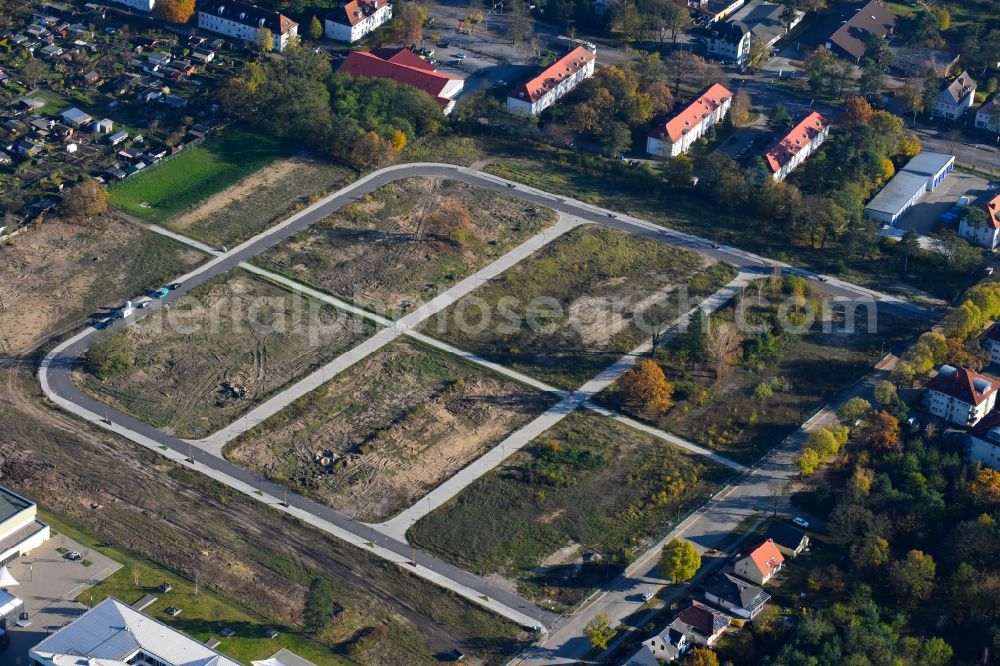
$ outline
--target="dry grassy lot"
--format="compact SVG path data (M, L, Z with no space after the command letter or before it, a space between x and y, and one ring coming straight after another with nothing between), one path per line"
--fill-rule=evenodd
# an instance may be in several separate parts
M394 317L405 313L497 258L555 221L556 213L448 179L410 178L390 183L294 237L255 258L256 263L357 303L362 307Z
M670 321L728 282L736 273L730 265L712 263L695 254L672 246L603 227L587 225L572 230L532 256L458 301L455 305L427 321L423 330L459 347L537 377L562 388L575 389L648 337L638 324L640 315L650 322ZM685 288L687 299L680 297Z
M407 535L413 543L480 574L499 574L513 579L521 591L540 603L566 607L579 601L590 588L616 574L642 547L644 539L660 535L688 510L701 503L731 472L704 459L685 453L669 444L590 412L575 412L464 490L458 496L415 524Z
M171 307L146 318L118 334L129 358L128 369L104 378L81 370L77 382L91 394L155 426L168 428L183 437L201 438L228 424L277 391L333 359L371 333L372 325L237 271L208 282Z
M356 365L230 444L225 452L230 460L283 482L334 507L368 521L383 520L398 513L553 403L553 398L487 373L481 369L412 342L400 340Z

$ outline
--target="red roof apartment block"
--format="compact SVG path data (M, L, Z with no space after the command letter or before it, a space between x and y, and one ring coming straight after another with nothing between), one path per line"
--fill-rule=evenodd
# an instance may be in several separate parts
M727 99L732 97L733 93L720 84L716 83L711 86L697 98L662 126L654 127L648 135L656 138L665 132L672 142L676 142L693 127L698 125L714 111Z
M534 77L513 89L507 97L508 112L519 115L538 115L573 90L581 83L593 75L596 63L595 53L583 47L578 46Z
M363 51L352 51L337 70L357 77L389 79L422 90L432 96L444 109L445 115L451 111L455 103L455 99L461 91L464 84L462 79L454 78L437 72L433 65L420 58L408 49L378 49L371 52Z
M786 135L772 145L765 154L765 160L776 179L783 180L786 175L818 148L825 138L828 132L828 122L820 113L812 112L804 118Z
M571 77L595 59L595 55L583 47L577 47L569 53L544 70L539 74L512 91L511 96L532 102L536 102L564 80Z
M647 134L647 153L663 157L675 157L688 151L694 143L703 137L713 125L724 118L730 107L733 94L720 84L713 84L689 104L667 121L656 123Z
M988 399L1000 386L1000 382L988 377L964 368L944 365L939 370L937 375L925 384L925 389L937 391L969 405L978 406Z
M333 14L333 18L338 22L346 25L353 26L362 21L369 16L389 3L389 0L352 0L345 4Z

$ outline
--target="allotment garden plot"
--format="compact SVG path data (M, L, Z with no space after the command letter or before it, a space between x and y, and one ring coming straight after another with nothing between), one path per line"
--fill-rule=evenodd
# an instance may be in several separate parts
M229 460L269 476L363 520L383 520L403 510L555 402L554 397L532 390L453 357L402 339L367 358L267 420L225 448Z
M690 455L664 442L592 412L574 412L438 509L416 523L407 535L412 543L479 574L497 573L514 579L523 592L538 602L566 606L577 603L589 589L621 570L627 561L643 549L643 538L659 536L714 491L733 472L700 457Z
M406 313L497 258L557 220L555 212L452 180L431 178L407 178L387 185L255 258L257 264L276 271L393 317Z
M728 265L713 263L692 252L609 228L587 225L572 230L531 257L470 294L425 324L425 332L462 348L567 389L576 389L619 357L651 337L651 329L640 324L669 322L732 279L736 271Z
M92 395L155 426L167 428L182 437L201 438L230 423L275 392L323 365L372 333L372 325L237 271L203 284L181 300L119 332L95 343L88 352L88 361L77 380Z

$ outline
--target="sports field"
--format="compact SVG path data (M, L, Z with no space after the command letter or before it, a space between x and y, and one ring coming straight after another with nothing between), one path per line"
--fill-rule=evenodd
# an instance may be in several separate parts
M214 137L112 187L109 192L111 205L146 220L158 222L178 213L235 183L279 158L289 156L294 152L288 144L277 138L269 137L242 130L225 130L219 136Z

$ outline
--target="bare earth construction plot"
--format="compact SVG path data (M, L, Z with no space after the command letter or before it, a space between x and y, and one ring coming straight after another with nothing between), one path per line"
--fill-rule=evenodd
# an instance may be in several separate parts
M110 339L107 348L126 357L114 370L99 377L92 372L81 372L76 381L88 392L154 426L169 428L181 437L202 438L234 420L278 390L329 361L373 332L372 325L239 272L227 274L204 284L176 304L142 320Z
M257 256L254 263L284 274L370 309L394 317L407 312L500 256L555 221L556 213L450 179L408 178L387 185L283 243Z
M190 270L205 259L204 255L173 241L109 217L99 219L88 225L51 221L33 226L9 244L0 246L0 352L18 352L26 349L45 334L53 334L104 307L118 307L121 293L131 294Z
M412 543L479 574L497 573L515 580L522 592L542 604L566 607L579 602L588 590L622 569L645 537L657 536L715 490L732 472L699 457L691 456L658 439L591 412L574 412L437 510L415 524L407 535Z
M233 462L269 476L360 519L368 521L384 520L405 508L555 402L554 398L490 374L476 366L409 341L398 340L309 394L226 447L226 456Z
M669 322L732 279L736 271L729 265L710 262L694 253L611 229L589 225L572 230L530 258L464 298L425 324L425 332L464 349L567 389L575 389L650 336L639 327L635 314L641 312L648 322ZM688 298L680 298L683 285Z

